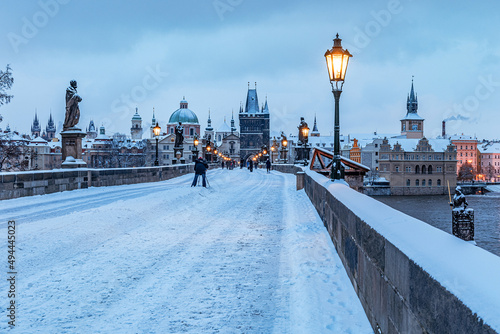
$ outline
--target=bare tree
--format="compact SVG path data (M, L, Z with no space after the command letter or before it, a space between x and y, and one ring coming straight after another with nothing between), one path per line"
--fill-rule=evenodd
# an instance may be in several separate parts
M468 163L465 163L460 167L457 179L460 181L471 181L475 179L476 173L475 169L473 168L472 164Z
M10 65L6 65L6 71L0 71L0 106L9 103L13 95L9 95L7 94L7 90L11 89L12 85L14 81L11 70Z
M27 168L25 159L24 158L28 153L28 147L25 141L21 140L13 140L9 135L5 135L0 137L0 170L23 170Z

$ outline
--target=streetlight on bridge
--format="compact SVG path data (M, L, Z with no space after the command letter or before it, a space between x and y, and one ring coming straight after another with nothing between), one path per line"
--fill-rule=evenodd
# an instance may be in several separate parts
M283 132L282 132L281 136L282 136L281 142L283 157L285 165L287 162L286 155L287 151L287 147L288 143L287 139Z
M194 138L193 145L194 143L193 152L193 161L195 161L198 157L198 146L199 142L197 134L195 132Z
M156 158L154 164L155 166L159 166L158 155L158 138L160 134L161 128L157 122L155 127L153 129L154 134L156 138Z
M332 87L332 92L334 96L335 102L334 138L334 155L332 163L331 179L333 180L344 179L344 168L341 164L340 151L340 140L339 135L340 131L339 118L339 101L343 86L349 58L353 56L348 51L343 49L341 45L341 40L338 34L334 40L334 44L332 49L326 51L325 56L329 73L329 77Z

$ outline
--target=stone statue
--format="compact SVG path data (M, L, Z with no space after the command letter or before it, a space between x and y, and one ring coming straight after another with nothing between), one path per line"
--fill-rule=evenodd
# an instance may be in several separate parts
M465 197L462 192L460 186L457 186L451 204L450 202L450 206L452 206L453 210L457 209L458 210L463 211L467 208L468 204Z
M178 122L180 123L175 127L175 136L176 134L175 141L175 147L178 148L182 147L184 139L184 134L183 136L184 131L184 127L182 126L182 122Z
M66 111L65 120L63 125L63 129L66 130L70 128L74 127L78 124L80 116L80 112L79 108L78 103L82 101L82 99L77 93L77 83L75 80L71 80L70 85L66 91Z

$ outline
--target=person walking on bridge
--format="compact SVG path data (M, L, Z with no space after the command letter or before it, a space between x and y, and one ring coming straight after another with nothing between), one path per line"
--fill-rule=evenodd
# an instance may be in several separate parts
M249 168L250 172L253 172L253 161L254 160L250 159L249 164Z
M202 176L202 186L206 188L206 171L209 167L208 168L208 163L201 157L199 157L195 162L194 171L195 169L195 174L193 182L191 186L194 187L197 185L197 182L200 175Z
M271 165L271 163L269 159L267 159L266 164L267 173L270 173Z

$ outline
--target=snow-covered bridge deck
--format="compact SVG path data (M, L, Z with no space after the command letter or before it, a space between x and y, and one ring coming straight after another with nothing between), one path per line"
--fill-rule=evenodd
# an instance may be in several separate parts
M190 188L193 174L162 182L89 189L2 201L0 215L1 244L6 253L7 220L16 220L17 311L15 332L34 333L326 333L372 333L371 328L321 220L303 191L296 192L294 176L275 172L236 170L220 170L209 171L210 188ZM7 298L1 298L0 331L8 330L6 315ZM0 289L4 295L8 289L6 280L1 280Z

